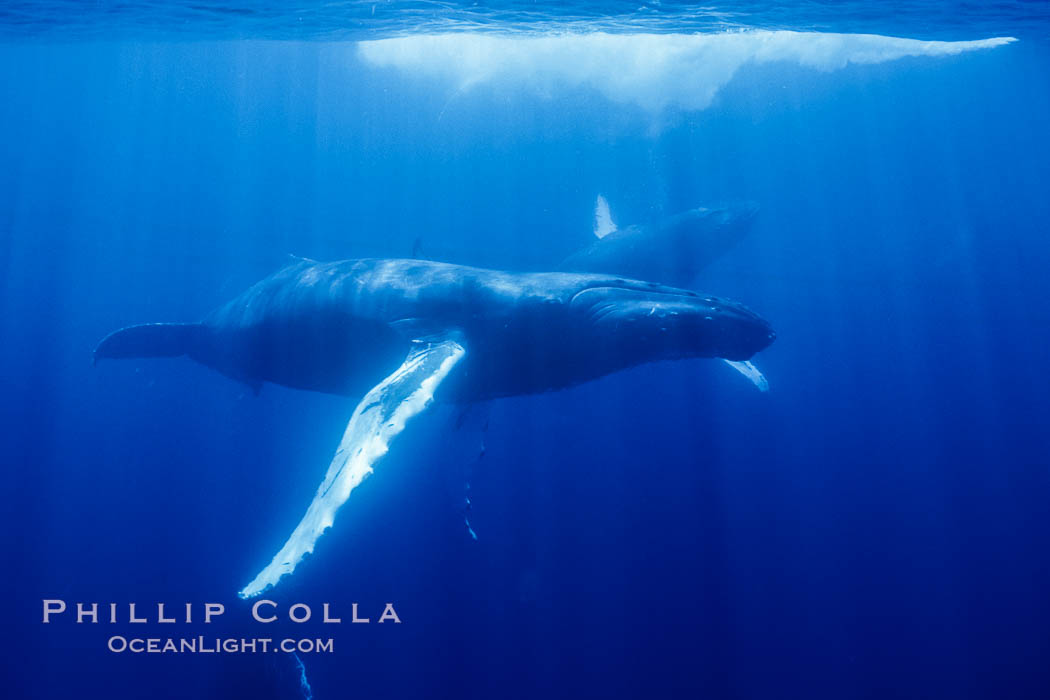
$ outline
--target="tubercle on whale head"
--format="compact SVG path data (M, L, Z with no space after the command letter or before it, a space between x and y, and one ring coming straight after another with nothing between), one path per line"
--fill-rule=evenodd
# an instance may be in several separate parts
M616 347L643 360L672 359L694 357L716 357L736 361L748 360L756 353L768 347L777 336L767 321L738 302L718 297L704 296L673 288L629 289L614 287L591 287L576 294L570 304L572 309L583 316L595 333L597 342Z

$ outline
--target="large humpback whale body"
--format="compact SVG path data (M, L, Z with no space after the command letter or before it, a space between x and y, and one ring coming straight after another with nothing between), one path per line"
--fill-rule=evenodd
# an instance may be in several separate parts
M118 330L104 339L95 350L95 358L171 357L184 355L254 387L265 381L302 389L361 397L326 475L303 519L274 558L239 594L246 598L258 595L293 570L333 521L337 510L371 470L409 419L429 405L440 386L439 399L460 403L561 389L650 361L713 356L742 362L770 344L775 336L768 323L738 303L677 288L602 274L502 272L427 261L366 259L324 263L301 260L264 279L198 323L138 325Z

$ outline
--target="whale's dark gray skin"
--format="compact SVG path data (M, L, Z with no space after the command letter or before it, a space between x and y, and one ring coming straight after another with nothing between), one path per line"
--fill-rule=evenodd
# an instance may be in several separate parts
M95 359L186 355L229 376L254 386L265 381L302 389L358 396L399 365L414 343L452 331L462 338L467 357L441 390L443 399L464 402L561 389L636 365L659 360L700 357L746 360L776 338L768 322L736 302L675 288L603 274L545 273L510 273L421 260L364 259L324 263L302 260L264 279L196 324L146 324L119 330L105 338L95 350Z
M750 231L759 209L754 202L739 202L718 207L693 209L647 224L640 224L613 230L563 261L558 269L566 271L614 274L630 278L655 281L676 287L689 288L694 284L700 271L732 248ZM605 206L603 200L599 200L599 208Z
M119 330L104 339L95 351L95 359L185 355L255 387L266 381L297 388L361 396L323 480L305 514L276 555L238 594L245 599L257 596L293 572L335 520L338 510L378 463L410 419L439 397L459 403L565 388L644 362L691 357L718 357L742 361L769 345L775 337L768 323L739 304L685 290L603 274L511 273L427 261L366 259L324 263L302 260L258 283L196 324L146 324Z

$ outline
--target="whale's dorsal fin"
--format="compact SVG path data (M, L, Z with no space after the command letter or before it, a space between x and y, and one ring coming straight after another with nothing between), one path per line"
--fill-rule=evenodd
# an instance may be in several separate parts
M425 409L431 403L435 390L467 352L457 335L449 332L446 337L414 345L401 366L366 394L354 410L340 444L324 478L305 514L283 546L270 562L238 595L244 599L255 597L276 584L284 576L292 573L300 561L313 550L317 540L333 524L337 511L345 502L353 489L372 473L374 465L386 454L392 441L404 430L407 421Z
M604 197L599 194L596 200L594 226L594 234L597 238L601 239L617 230L617 226L612 219L608 203Z

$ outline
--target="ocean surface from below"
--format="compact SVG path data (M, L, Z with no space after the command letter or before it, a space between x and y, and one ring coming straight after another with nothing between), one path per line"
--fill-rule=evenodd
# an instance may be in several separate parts
M754 29L875 34L939 40L962 40L994 36L1046 37L1050 18L1050 3L1018 0L995 2L938 2L930 0L779 2L700 4L670 0L559 3L551 0L492 3L424 0L377 2L354 0L285 3L254 0L177 0L165 2L145 0L81 2L76 0L16 1L0 4L0 39L92 40L118 38L354 40L461 31L512 33L588 32L709 33Z

